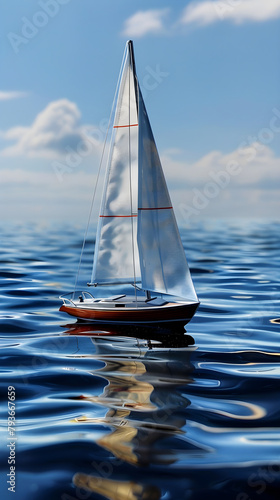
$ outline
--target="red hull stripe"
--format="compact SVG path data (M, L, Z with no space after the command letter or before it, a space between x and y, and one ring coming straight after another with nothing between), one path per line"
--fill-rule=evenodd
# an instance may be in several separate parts
M151 207L143 208L138 208L138 210L156 210L167 209L171 209L174 207L170 206L168 207L157 207L149 208Z
M130 124L126 125L121 125L115 126L112 128L122 128L129 127L138 126L138 124Z
M100 215L99 217L107 218L110 217L110 218L115 217L137 217L137 215Z

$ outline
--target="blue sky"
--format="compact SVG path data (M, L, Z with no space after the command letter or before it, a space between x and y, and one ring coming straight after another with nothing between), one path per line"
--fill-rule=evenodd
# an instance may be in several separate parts
M280 0L178 1L174 2L152 1L40 0L25 2L14 0L3 5L1 18L0 145L1 214L2 220L31 221L72 220L83 224L87 217L106 128L126 40L130 38L134 41L137 70L179 223L185 225L205 217L236 216L277 218L279 213L280 121L280 55ZM91 138L86 147L83 141L86 136Z

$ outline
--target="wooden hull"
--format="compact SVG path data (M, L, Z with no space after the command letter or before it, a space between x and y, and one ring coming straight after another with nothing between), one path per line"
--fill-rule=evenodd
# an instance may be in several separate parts
M155 307L122 308L110 309L94 307L77 307L65 304L60 307L60 311L68 313L68 314L77 318L92 321L101 324L135 324L135 325L160 323L160 324L169 322L185 324L189 322L193 316L199 304L200 303L176 303L169 302L161 306Z

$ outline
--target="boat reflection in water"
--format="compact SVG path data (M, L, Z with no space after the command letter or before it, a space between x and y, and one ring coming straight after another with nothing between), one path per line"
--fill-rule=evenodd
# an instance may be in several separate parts
M98 493L106 498L114 500L159 500L161 497L161 492L159 488L149 485L145 485L131 481L120 481L108 479L80 473L78 473L74 476L73 483L79 488Z
M94 371L94 376L99 376L106 380L107 384L100 395L79 396L84 400L101 405L107 409L105 416L101 418L78 417L74 421L80 424L103 424L111 428L95 442L100 446L111 453L118 462L118 479L114 481L113 473L108 477L89 476L79 471L74 477L74 484L87 490L98 493L112 500L156 499L162 496L157 486L127 480L119 481L120 465L129 464L134 466L167 465L177 462L181 450L185 452L187 447L192 454L206 452L187 440L185 411L183 411L191 402L176 390L192 381L191 376L193 368L190 360L192 352L197 348L193 346L194 340L183 332L161 335L148 335L147 331L138 329L137 337L125 336L125 329L119 337L110 336L110 331L100 330L95 326L77 322L75 325L69 325L67 335L89 336L95 348L94 358L104 362L104 367ZM180 446L178 439L183 441Z

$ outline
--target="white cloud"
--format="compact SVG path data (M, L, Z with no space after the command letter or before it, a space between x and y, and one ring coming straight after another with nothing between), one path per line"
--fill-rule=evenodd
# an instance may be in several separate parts
M4 140L14 143L2 151L1 185L5 187L5 202L11 211L20 198L22 207L27 206L31 199L30 211L35 206L41 207L41 211L48 213L48 205L53 202L52 213L65 206L65 210L60 217L66 217L66 208L70 203L70 199L78 199L72 215L78 217L86 212L86 203L89 199L94 185L93 172L97 173L96 151L99 158L101 138L94 134L100 132L92 126L80 125L81 114L76 104L64 99L49 104L35 119L29 127L14 127L1 134ZM250 145L245 143L242 147L225 154L220 151L212 151L192 163L184 159L185 152L174 148L165 151L161 156L164 169L179 223L184 223L189 214L213 216L242 215L252 216L257 215L272 216L279 211L279 182L280 158L275 155L268 144L255 143ZM271 143L278 130L274 125L274 132L258 134ZM198 207L197 196L198 189L206 201L204 209ZM90 137L91 150L88 152L83 150L87 137ZM45 158L38 166L37 158ZM17 162L16 156L20 156L20 169ZM194 213L188 208L180 209L187 206L195 209ZM92 174L86 174L88 165ZM84 163L85 157L90 155L88 161Z
M164 31L164 18L167 14L169 9L163 8L165 9L157 9L137 12L125 21L124 28L122 34L129 37L134 38L141 37L151 33L159 33Z
M180 159L169 152L162 154L162 162L173 201L179 224L188 224L192 217L225 217L229 216L266 217L275 217L279 212L280 207L279 192L279 182L280 158L275 155L270 147L259 143L255 143L226 154L216 151L210 152L192 164Z
M92 126L82 126L80 123L81 114L76 104L66 99L60 100L51 102L42 112L38 114L33 123L28 127L22 127L18 126L1 133L3 139L16 141L13 145L7 147L1 151L1 156L17 156L47 158L61 157L70 151L75 151L79 150L83 151L87 149L90 141L91 150L99 149L99 140L100 132Z
M280 0L225 0L223 1L204 1L200 2L192 1L184 10L181 19L181 23L187 25L191 24L208 25L221 20L229 20L236 24L240 24L246 22L262 22L280 17Z
M8 100L25 97L29 94L28 93L20 91L0 91L0 101Z
M235 150L225 155L219 151L212 151L195 162L191 164L182 160L177 160L175 156L165 152L162 156L162 163L170 184L176 188L197 187L201 187L217 178L220 172L230 172L230 165L236 165L236 174L229 173L230 181L228 185L231 187L242 187L251 188L256 187L265 189L279 185L280 158L275 155L269 146L257 143L252 144Z
M138 11L126 20L122 34L131 38L142 37L148 34L156 34L160 33L164 34L177 33L178 25L192 25L205 26L219 21L228 20L235 24L241 24L247 22L263 22L275 19L280 17L280 0L215 0L195 1L193 0L186 6L177 22L174 25L164 26L164 19L169 11L167 8L143 11Z

